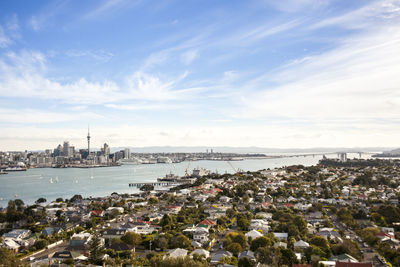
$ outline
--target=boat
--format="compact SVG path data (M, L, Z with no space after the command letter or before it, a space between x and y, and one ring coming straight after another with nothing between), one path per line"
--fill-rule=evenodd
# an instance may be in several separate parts
M59 181L58 175L55 180L57 184Z
M7 172L22 171L27 171L27 168L25 167L9 167L4 170Z
M50 178L49 183L53 184L54 183L52 178Z
M0 171L0 175L3 174L8 174L8 173L1 170Z
M168 173L170 174L166 174L165 177L159 178L158 177L157 181L162 182L175 182L177 180L181 179L181 177L173 174L174 173Z
M158 157L157 159L157 163L170 163L168 164L172 163L172 160L168 157Z

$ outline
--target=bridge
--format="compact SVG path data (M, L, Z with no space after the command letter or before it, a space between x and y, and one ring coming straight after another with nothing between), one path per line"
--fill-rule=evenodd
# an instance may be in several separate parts
M364 154L376 154L376 152L368 152L351 151L347 152L328 152L322 153L324 152L314 153L297 154L281 155L267 155L264 157L263 158L271 159L284 158L303 157L307 157L311 156L313 157L317 156L332 155L337 155L339 159L340 158L346 158L347 156L347 154L358 154L360 158Z

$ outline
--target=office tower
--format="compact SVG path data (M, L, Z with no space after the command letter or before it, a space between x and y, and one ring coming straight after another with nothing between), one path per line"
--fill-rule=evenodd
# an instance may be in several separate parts
M124 153L124 157L125 159L129 159L130 157L130 149L129 148L125 148Z
M70 153L69 148L69 143L68 141L64 141L63 148L63 156L68 157L69 155L69 151Z

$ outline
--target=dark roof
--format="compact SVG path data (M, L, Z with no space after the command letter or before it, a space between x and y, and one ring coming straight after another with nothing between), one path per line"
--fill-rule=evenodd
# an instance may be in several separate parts
M335 267L373 267L373 264L371 263L360 263L344 262L336 262L336 263Z
M62 251L56 252L54 253L53 258L66 259L73 259L73 257L70 251L68 251L64 250L66 251Z

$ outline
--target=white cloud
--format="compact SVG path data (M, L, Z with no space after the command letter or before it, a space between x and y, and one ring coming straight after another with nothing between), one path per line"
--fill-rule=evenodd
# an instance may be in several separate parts
M0 123L26 124L46 123L50 123L85 120L90 120L102 118L103 117L99 115L91 112L82 112L78 113L72 112L67 113L57 112L52 112L34 109L10 109L0 108Z
M69 57L89 57L99 61L108 62L114 56L112 53L104 51L105 50L78 50L70 49L72 50L68 50L64 53Z
M19 54L13 53L9 53L6 58L0 59L0 92L3 96L14 97L24 97L44 99L55 99L60 100L65 103L80 104L97 104L114 103L120 101L138 100L159 101L164 101L182 99L193 96L202 90L202 88L179 88L179 84L185 79L188 73L184 73L178 77L162 79L157 76L139 71L127 76L120 85L113 81L107 80L100 82L91 82L84 78L79 79L68 83L61 83L46 77L46 58L42 53L24 51Z
M316 29L325 27L330 26L339 26L345 28L349 28L364 29L373 28L377 26L381 26L382 23L388 22L393 23L393 19L398 19L400 15L400 0L388 0L386 1L375 1L362 7L358 9L347 12L347 13L325 19L321 21L310 26L311 29Z
M198 56L198 50L192 49L187 51L181 55L181 59L182 63L186 65L190 65Z
M244 105L242 116L249 118L277 118L310 122L317 124L333 120L340 120L343 128L353 124L355 118L361 125L367 121L397 119L400 115L400 77L398 73L400 66L400 31L398 27L380 29L380 31L370 32L343 41L343 45L332 50L289 65L285 68L276 73L270 73L248 84L248 92L241 98ZM281 84L273 87L267 84Z
M130 0L103 0L100 5L99 5L94 9L87 13L82 17L85 19L98 19L117 11L126 10L127 8L135 6L141 2L141 0L132 1Z
M2 27L0 25L0 48L4 48L10 45L12 41L11 41L9 37L7 36L6 35Z

